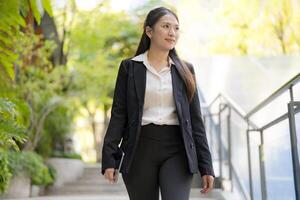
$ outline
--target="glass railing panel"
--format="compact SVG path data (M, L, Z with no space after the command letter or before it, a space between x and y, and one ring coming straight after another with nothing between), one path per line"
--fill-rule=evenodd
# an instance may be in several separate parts
M293 90L294 100L295 100L298 101L296 100L300 101L300 81L299 83L293 86Z
M234 182L234 184L240 186L235 188L242 189L248 194L250 194L249 185L248 161L247 146L247 135L246 137L247 124L241 117L234 112L231 112L231 150L232 154L231 158L233 167L233 171L232 172L235 177L237 181ZM241 187L243 188L238 188Z
M228 109L227 109L223 111L221 115L221 131L222 149L222 175L224 179L228 180L229 178L229 172L228 151L228 140L227 119Z
M219 159L220 161L219 148L220 150L219 143L219 129L218 125L219 121L219 118L217 114L219 111L219 106L217 106L221 103L219 99L209 108L207 107L202 107L203 111L207 111L202 113L207 116L206 117L206 127L205 127L210 138L209 140L209 144L211 151L213 163L213 165L216 177L220 176ZM212 115L209 116L207 112Z
M249 137L250 144L251 160L252 183L253 189L253 196L255 200L259 200L262 199L261 196L261 192L260 175L259 150L260 139L260 135L259 132L250 132Z
M232 177L233 193L233 198L231 199L247 200L247 197L245 197L245 193L244 195L243 190L240 186L239 181L240 183L239 177L235 176Z
M297 140L298 153L299 159L300 161L300 113L299 111L296 115L295 113L295 122L296 126ZM294 100L300 102L300 83L299 83L293 87L294 96Z
M299 162L300 160L300 112L296 114L295 117L296 127L297 143L298 152Z
M219 164L218 166L219 158L219 153L218 134L218 128L214 120L212 119L215 117L211 116L206 116L205 119L205 127L207 135L208 142L212 158L214 171L216 177L219 176Z
M250 119L251 120L258 126L261 127L279 117L287 112L287 104L290 100L290 96L289 91L285 91L285 92L271 102L260 110L251 116Z
M280 200L285 199L295 199L295 195L293 175L290 138L289 127L288 120L285 120L280 123L264 131L264 138L265 144L264 148L265 154L265 165L266 177L267 193L268 199L276 199Z

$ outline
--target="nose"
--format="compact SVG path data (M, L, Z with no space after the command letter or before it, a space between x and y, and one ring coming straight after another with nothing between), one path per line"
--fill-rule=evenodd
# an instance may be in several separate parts
M170 28L169 30L169 34L170 36L174 36L175 35L175 31L174 28Z

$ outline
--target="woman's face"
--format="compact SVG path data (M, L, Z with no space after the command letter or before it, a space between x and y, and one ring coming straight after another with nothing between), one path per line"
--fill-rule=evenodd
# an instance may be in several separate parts
M167 14L163 16L162 16L154 25L151 29L148 25L148 27L146 27L146 33L151 40L151 45L154 45L159 48L163 50L170 50L174 48L176 44L179 37L179 24L175 16L171 14Z

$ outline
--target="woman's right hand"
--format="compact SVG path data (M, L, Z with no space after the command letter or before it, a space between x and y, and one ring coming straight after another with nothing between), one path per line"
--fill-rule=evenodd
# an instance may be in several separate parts
M106 180L107 178L111 184L114 183L114 173L115 169L113 168L107 168L105 171L104 175Z

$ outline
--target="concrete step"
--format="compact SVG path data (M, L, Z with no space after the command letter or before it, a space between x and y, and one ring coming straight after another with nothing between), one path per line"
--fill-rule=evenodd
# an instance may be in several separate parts
M47 191L47 195L63 195L74 194L72 195L79 194L77 195L84 194L92 194L90 195L97 194L101 194L105 193L112 194L120 193L122 194L126 194L126 189L124 184L106 184L96 185L90 184L92 185L87 185L83 184L83 185L73 183L71 184L67 184L65 185L61 188L51 188Z
M102 175L100 169L86 169L83 171L83 175L92 175L97 174L98 175Z
M127 196L127 192L125 186L117 187L113 185L108 185L100 187L96 186L74 187L70 187L66 186L61 189L56 190L52 191L51 191L50 195L48 192L46 195L57 196L67 196L74 195L72 196L79 195L79 196L86 195L90 195L92 196L99 195L112 196L110 195L117 196ZM210 199L225 200L222 194L222 190L216 189L212 190L209 194L205 195L204 195L200 193L200 189L196 189L192 189L190 195L191 198L196 199L203 199L201 198Z
M82 176L77 180L92 180L105 179L104 176L100 175L88 175L90 176L85 175L84 177L84 175Z
M72 195L68 196L53 196L41 197L25 198L21 200L128 200L130 199L126 196L110 195L89 195L82 195L80 196L76 195ZM188 200L213 200L210 198L191 198ZM4 199L7 200L16 200L14 199Z
M103 190L102 189L98 189L97 193L89 193L88 189L83 192L76 191L75 193L71 191L63 193L64 192L55 192L57 193L50 195L52 196L45 196L45 198L55 197L58 199L63 198L61 199L66 199L70 198L70 200L74 198L75 196L75 199L81 199L83 200L92 198L97 196L98 200L111 200L109 199L115 200L119 200L117 199L124 200L128 200L129 199L126 191L112 191L107 188ZM208 194L204 195L200 193L200 189L192 189L190 195L190 200L225 200L222 195L222 193L219 189L215 189Z
M87 179L80 179L75 182L71 182L66 185L97 185L108 184L108 180L104 179L95 179L91 180ZM117 185L123 184L123 181L119 180L117 184L116 182Z
M221 189L214 189L207 194L201 194L200 191L202 189L198 188L193 188L192 190L191 188L190 198L200 199L204 198L205 199L224 200L225 200L225 199L222 194L223 193Z
M47 192L44 197L32 198L30 199L43 200L80 200L125 200L129 200L125 185L122 179L122 175L120 174L118 183L112 184L109 183L100 172L100 166L93 165L85 167L83 174L78 180L67 184L60 188L50 188ZM200 188L191 188L190 200L225 200L222 196L222 191L219 189L215 189L207 195L202 195L200 192Z

